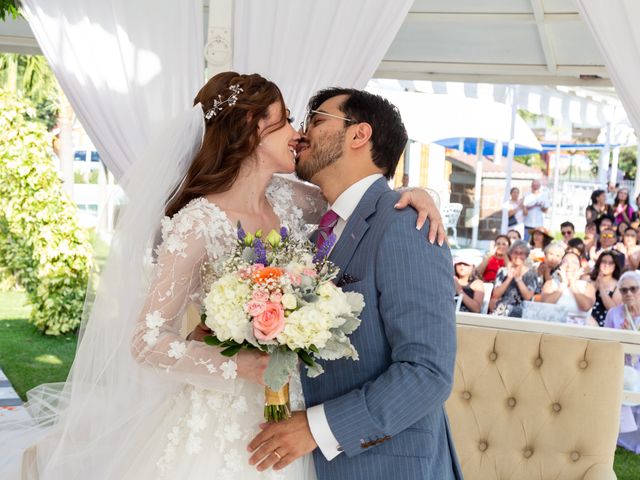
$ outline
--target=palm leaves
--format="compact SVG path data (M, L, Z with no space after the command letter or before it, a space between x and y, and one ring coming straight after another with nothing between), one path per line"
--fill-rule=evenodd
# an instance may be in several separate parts
M36 106L38 113L38 118L46 124L49 129L55 125L59 107L61 92L56 79L45 58L38 55L26 55L11 53L0 53L0 88L16 93L27 98Z
M0 20L5 20L6 16L9 15L15 19L19 15L19 11L15 0L0 0Z

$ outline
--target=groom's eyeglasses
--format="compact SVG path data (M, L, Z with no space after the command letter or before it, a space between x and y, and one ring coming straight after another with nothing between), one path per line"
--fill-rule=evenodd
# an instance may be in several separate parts
M340 116L317 110L312 110L307 113L304 119L300 124L300 129L302 134L307 134L309 126L315 115L322 115L342 120L348 122L356 123L356 120L345 117Z

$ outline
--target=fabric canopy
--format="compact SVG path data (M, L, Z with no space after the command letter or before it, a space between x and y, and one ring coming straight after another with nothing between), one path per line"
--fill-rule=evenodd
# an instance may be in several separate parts
M421 143L437 143L457 149L461 138L470 139L482 138L492 146L487 148L487 154L493 154L493 142L500 141L505 145L503 152L506 157L506 146L510 140L511 133L510 128L512 113L508 106L501 103L449 96L411 92L397 92L369 88L369 91L382 95L399 108L410 138ZM521 117L516 116L514 139L516 144L521 150L526 149L537 152L543 149L534 134ZM456 139L456 142L440 142L447 139ZM471 141L472 148L475 153L475 141Z
M293 115L300 121L304 115L306 103L311 95L319 89L330 86L363 88L374 73L404 20L413 0L348 0L325 0L321 2L313 0L236 0L235 5L233 68L243 73L257 72L266 76L278 84Z
M105 2L78 0L22 0L23 11L43 52L77 115L110 171L118 178L139 158L158 127L172 117L190 107L195 94L203 82L203 25L201 0L178 2L174 0L112 0Z
M637 87L637 83L640 78L640 32L637 27L637 21L640 17L640 3L635 0L577 0L576 2L582 16L589 27L602 53L613 84L623 104L631 123L635 130L637 135L640 130L640 92Z

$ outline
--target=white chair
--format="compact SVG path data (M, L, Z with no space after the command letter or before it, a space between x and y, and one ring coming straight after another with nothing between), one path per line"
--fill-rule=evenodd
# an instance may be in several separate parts
M456 303L456 307L455 311L458 312L459 312L462 304L463 296L462 294L454 296L454 299Z
M445 229L448 233L448 229L451 229L453 233L453 243L458 244L457 235L457 223L463 208L463 205L459 203L449 203L441 206L440 211Z
M480 314L487 314L488 312L491 295L494 287L494 283L485 282L483 283L484 287L484 295Z

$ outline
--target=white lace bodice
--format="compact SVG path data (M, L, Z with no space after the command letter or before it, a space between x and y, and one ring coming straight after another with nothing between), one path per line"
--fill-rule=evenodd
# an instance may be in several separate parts
M236 230L222 210L204 198L197 198L189 203L171 218L165 217L162 223L162 242L158 248L153 280L142 312L138 318L132 344L132 352L139 363L153 368L162 374L172 376L178 381L209 389L232 393L236 376L236 365L233 360L221 355L218 349L197 341L186 341L180 334L181 322L188 306L192 303L200 312L203 299L202 268L205 262L211 266L215 275L236 244ZM267 196L282 225L287 227L293 236L305 235L302 209L298 205L314 205L314 199L302 198L295 193L292 182L275 176L267 191Z

